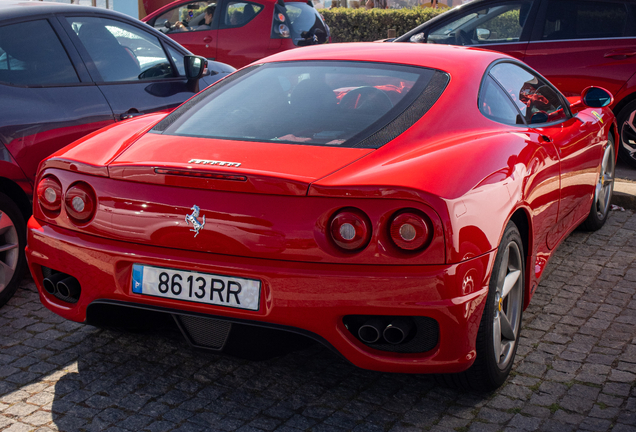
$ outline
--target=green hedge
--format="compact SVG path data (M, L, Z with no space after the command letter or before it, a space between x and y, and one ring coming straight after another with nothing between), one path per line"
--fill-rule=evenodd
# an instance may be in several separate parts
M425 7L418 7L406 9L351 9L345 8L319 9L331 31L332 42L349 42L372 41L387 38L387 29L396 29L396 36L401 35L422 23L445 11L447 9L436 9Z

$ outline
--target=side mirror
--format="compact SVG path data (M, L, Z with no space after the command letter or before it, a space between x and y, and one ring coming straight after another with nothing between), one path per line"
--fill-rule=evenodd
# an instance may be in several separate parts
M427 41L426 35L423 33L418 33L410 37L410 42L417 43L426 43Z
M583 90L581 96L581 100L584 105L588 107L595 108L601 108L610 105L613 101L613 97L611 93L603 88L599 87L590 86Z
M188 81L188 90L195 92L198 92L199 88L198 84L200 79L204 74L207 68L207 61L205 58L198 56L188 55L184 57L184 61L185 75Z
M478 28L474 31L476 31L476 35L478 40L480 41L484 41L489 39L491 33L490 30L481 28Z

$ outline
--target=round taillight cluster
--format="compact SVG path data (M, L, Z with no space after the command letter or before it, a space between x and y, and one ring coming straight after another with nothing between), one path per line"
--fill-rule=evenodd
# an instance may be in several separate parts
M278 31L281 36L285 38L291 37L290 36L290 31L288 26L284 24L280 24L278 27Z
M428 244L432 234L432 228L428 218L416 211L407 210L397 214L390 223L389 230L390 237L397 247L407 251L414 251L419 249Z
M37 188L37 196L39 204L45 213L50 214L59 214L62 203L62 188L61 184L57 178L53 176L45 176L40 181Z
M367 245L371 237L371 225L367 217L361 212L354 209L344 209L335 215L332 219L330 225L330 230L332 239L339 247L348 251L355 251L361 249Z
M86 183L82 182L78 182L70 186L64 195L62 192L62 186L59 180L55 176L47 175L40 180L37 189L37 198L40 206L46 216L51 217L57 217L60 213L63 203L70 219L75 223L82 224L88 222L94 215L96 207L96 196L94 190Z
M96 203L95 194L92 188L88 184L81 182L72 185L67 191L65 195L65 208L70 218L76 222L80 223L84 223L90 220L94 214Z

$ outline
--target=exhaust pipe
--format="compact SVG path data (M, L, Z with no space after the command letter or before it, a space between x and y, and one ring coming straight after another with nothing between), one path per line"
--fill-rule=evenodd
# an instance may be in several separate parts
M62 280L68 277L68 275L61 273L56 273L48 277L43 279L43 286L46 292L53 295L57 295L57 284Z
M68 301L74 303L78 301L81 290L80 284L77 279L71 276L66 275L67 277L57 282L56 287L57 291L61 297L63 297L65 301Z
M378 318L373 318L364 323L358 330L358 335L361 341L367 344L371 344L377 342L380 338L381 334L381 330L383 325L382 321Z
M383 336L386 341L391 344L399 344L403 342L408 336L413 326L411 321L399 318L393 321L385 328L383 332Z

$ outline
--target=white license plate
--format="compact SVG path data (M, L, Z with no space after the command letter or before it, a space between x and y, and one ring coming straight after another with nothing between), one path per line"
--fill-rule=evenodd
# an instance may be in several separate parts
M259 308L261 282L257 280L204 273L134 264L132 275L132 292L145 295L238 308L257 311Z

